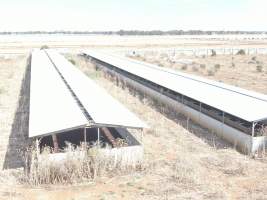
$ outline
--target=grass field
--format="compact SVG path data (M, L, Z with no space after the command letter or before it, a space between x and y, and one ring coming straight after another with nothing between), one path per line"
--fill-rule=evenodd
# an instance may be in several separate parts
M108 92L136 114L149 125L150 129L145 130L143 140L145 152L145 159L142 170L129 173L119 173L101 177L87 183L71 185L47 185L35 187L20 183L18 179L23 173L22 169L16 170L2 170L0 174L0 199L23 199L28 200L43 199L72 200L95 199L205 199L267 199L267 194L266 190L267 178L266 172L267 162L265 155L260 155L254 158L241 154L234 149L230 144L226 143L207 130L194 123L190 122L187 130L187 120L184 116L167 112L165 108L160 106L156 107L149 99L142 99L127 88L123 89L108 79L100 72L95 70L93 65L85 59L75 54L67 54L66 57L73 60L76 66L93 79ZM136 57L138 59L210 78L267 94L266 85L266 66L267 56L258 55L254 59L252 55L239 56L227 56L219 55L212 57L177 56L172 64L169 56L156 56L146 55L146 57ZM17 112L17 107L20 97L20 90L26 68L26 62L27 54L23 53L22 55L4 56L0 57L0 126L1 139L0 152L1 164L4 165L6 156L11 144L15 145L21 141L10 143L13 122L15 116L22 117ZM137 47L143 48L144 39L135 38ZM181 59L186 59L192 63L187 65L187 69L183 69L184 63L180 63ZM168 46L170 39L165 41L163 37L161 46ZM218 70L212 75L208 75L209 68ZM15 135L20 136L24 134L23 130L15 129L19 131ZM117 49L122 44L120 41L118 45L114 44L112 50ZM257 64L262 64L262 72L257 70ZM126 48L133 48L127 42ZM95 44L99 49L102 45ZM138 139L138 133L133 132ZM76 47L70 51L77 51ZM220 67L214 67L218 63ZM194 67L198 68L197 72ZM174 42L178 46L180 45Z

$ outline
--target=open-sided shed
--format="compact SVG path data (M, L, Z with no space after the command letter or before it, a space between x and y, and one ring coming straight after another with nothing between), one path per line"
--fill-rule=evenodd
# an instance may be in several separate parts
M178 111L183 113L204 126L211 129L227 140L239 146L247 151L254 151L266 143L266 138L263 133L267 123L267 96L265 95L243 89L196 76L183 73L146 63L106 53L94 51L84 51L83 53L97 62L103 65L109 72L119 76L130 84L155 98L164 102Z
M93 129L97 130L98 138L101 133L111 142L113 146L114 134L127 137L126 128L132 128L141 129L147 127L145 123L140 120L136 115L131 112L99 86L95 82L91 80L62 56L55 51L51 50L36 50L32 52L31 69L30 104L29 129L29 137L33 137L37 138L52 135L67 133L73 134L80 130L84 132L84 139L86 142L86 137L90 137L85 129Z

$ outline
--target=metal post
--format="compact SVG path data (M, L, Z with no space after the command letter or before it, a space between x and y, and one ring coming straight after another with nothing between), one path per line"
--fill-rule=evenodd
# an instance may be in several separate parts
M257 123L253 122L252 127L252 137L254 137L255 133L255 127Z
M37 158L38 158L40 152L39 151L39 142L37 137L36 139L36 144Z
M226 113L222 112L222 135L224 132L224 126L225 114Z
M98 133L97 138L97 142L99 146L100 141L100 137L99 128L97 128L97 135Z
M141 142L143 145L143 135L144 129L141 129Z
M187 129L189 132L189 123L190 119L191 118L187 117Z
M56 134L53 134L52 137L54 149L54 152L57 153L59 149L58 141L57 138Z
M86 135L86 126L84 129L84 141L86 147L87 138Z

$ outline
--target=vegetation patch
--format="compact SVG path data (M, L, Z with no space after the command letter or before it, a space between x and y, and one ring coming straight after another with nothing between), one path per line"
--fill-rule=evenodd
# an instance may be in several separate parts
M188 66L189 65L183 64L185 65L182 65L181 69L183 70L187 70Z
M213 49L211 51L211 56L213 57L217 55L216 51Z
M237 55L246 55L246 53L244 49L240 49L236 54Z
M215 64L214 67L214 68L217 72L220 68L222 66L219 64Z
M48 49L49 49L48 45L42 45L40 48L41 50Z
M207 68L206 67L206 65L204 64L200 64L200 68L203 69Z
M257 72L263 72L263 66L261 65L257 65L256 68Z
M214 76L216 72L214 69L210 69L207 71L207 75L210 76Z
M97 177L114 175L142 169L142 163L138 162L133 162L128 158L132 155L129 155L127 160L123 159L120 153L111 153L111 147L107 146L103 148L96 143L89 147L84 144L76 147L70 144L65 148L63 153L55 153L51 147L45 147L40 154L36 148L29 148L27 152L24 155L26 170L25 181L31 185L58 184L75 184L96 179Z

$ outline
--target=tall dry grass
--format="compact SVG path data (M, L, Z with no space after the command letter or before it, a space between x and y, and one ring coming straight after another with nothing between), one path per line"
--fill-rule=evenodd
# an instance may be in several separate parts
M102 145L96 143L90 147L84 144L75 148L72 144L68 144L63 153L54 153L54 150L50 147L45 147L40 154L36 147L30 148L24 157L27 168L26 166L24 181L32 185L57 184L75 184L91 181L102 176L112 176L119 174L143 169L142 168L142 156L143 154L141 146L136 149L128 149L128 147L121 147L126 148L123 152L122 148L114 149L107 145L103 149Z

